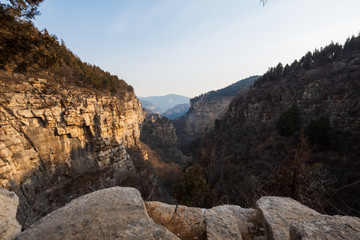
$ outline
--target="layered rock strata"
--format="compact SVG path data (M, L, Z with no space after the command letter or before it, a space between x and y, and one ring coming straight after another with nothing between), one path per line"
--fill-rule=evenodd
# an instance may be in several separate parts
M1 72L0 90L0 186L15 191L20 199L18 219L25 227L45 213L57 208L72 199L100 188L116 185L130 174L135 174L135 167L126 150L139 144L140 131L138 125L144 119L140 104L132 92L125 92L121 98L101 93L95 94L87 89L62 85L49 79L32 78L26 79L22 75L9 79Z

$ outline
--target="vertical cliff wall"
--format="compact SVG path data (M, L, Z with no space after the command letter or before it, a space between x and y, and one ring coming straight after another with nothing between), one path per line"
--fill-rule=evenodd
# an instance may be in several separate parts
M75 87L65 86L50 79L29 78L19 75L11 78L1 71L0 88L0 186L13 190L17 193L20 199L18 218L21 224L26 226L44 214L60 206L74 198L97 189L121 183L130 174L135 174L135 167L126 149L139 145L140 130L138 125L143 121L143 113L139 102L132 92L123 92L121 96L115 97L105 93L94 94L91 90Z
M239 81L222 89L208 92L190 100L190 108L186 115L173 121L178 136L181 143L180 146L185 152L192 147L187 144L203 136L203 134L213 129L214 128L216 119L221 119L227 111L230 103L235 96L240 93L248 90L250 87L259 76L253 76Z

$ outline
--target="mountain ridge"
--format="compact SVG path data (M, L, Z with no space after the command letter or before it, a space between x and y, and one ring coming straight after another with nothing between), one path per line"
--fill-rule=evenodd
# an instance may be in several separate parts
M174 94L166 94L168 95L158 96L142 97L138 97L142 104L144 108L148 109L154 113L161 114L165 113L166 111L174 107L179 104L184 104L189 102L190 98L185 96Z

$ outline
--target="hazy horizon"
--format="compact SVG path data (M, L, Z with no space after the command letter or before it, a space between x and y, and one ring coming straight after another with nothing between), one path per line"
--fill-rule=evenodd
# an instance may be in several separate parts
M49 32L64 40L67 46L84 61L96 65L109 72L118 76L134 87L136 95L143 97L175 94L191 97L213 90L223 88L235 82L253 75L262 75L270 67L274 67L280 62L284 65L302 57L307 52L324 47L332 41L343 44L347 38L359 34L360 10L360 1L352 0L343 1L333 0L320 0L315 2L308 0L269 0L265 7L257 0L240 1L236 0L221 1L215 0L177 0L171 1L161 0L147 1L143 0L123 1L107 0L106 4L91 0L64 1L46 0L40 6L41 15L36 17L35 24L39 29L47 28Z

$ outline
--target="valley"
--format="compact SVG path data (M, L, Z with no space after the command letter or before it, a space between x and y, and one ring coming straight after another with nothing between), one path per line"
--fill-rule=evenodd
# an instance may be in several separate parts
M176 94L162 96L138 97L135 89L124 80L97 66L83 61L66 46L64 41L44 30L38 30L33 23L40 1L12 1L0 4L0 165L0 239L184 239L244 239L248 240L285 239L338 239L356 239L360 237L360 35L350 37L342 44L332 42L285 65L279 63L261 75L251 75L226 86L226 79L218 79L224 86L191 98ZM149 86L157 85L149 81Z

